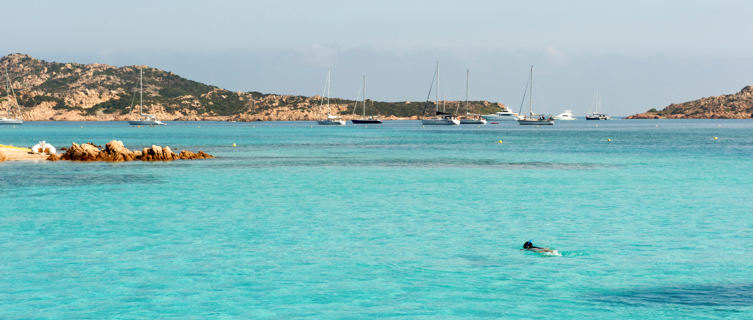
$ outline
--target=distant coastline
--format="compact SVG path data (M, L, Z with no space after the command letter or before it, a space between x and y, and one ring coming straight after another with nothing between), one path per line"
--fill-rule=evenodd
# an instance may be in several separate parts
M37 59L25 54L11 54L0 58L0 70L7 67L12 87L19 103L23 120L28 121L121 121L132 120L137 113L138 97L136 93L139 79L139 70L143 68L144 84L144 108L161 120L172 121L283 121L316 120L326 117L326 110L320 106L321 97L268 94L257 92L236 92L186 79L171 72L149 67L133 66L118 67L102 64L83 64L50 62ZM366 99L369 112L386 120L416 120L424 108L424 101L383 102ZM346 119L357 118L360 114L353 115L354 100L334 98L330 100L333 111ZM469 101L471 110L478 113L491 113L501 110L503 103L485 101ZM9 102L7 90L3 84L0 88L0 109L4 109ZM459 106L459 101L444 101L448 110L456 110Z

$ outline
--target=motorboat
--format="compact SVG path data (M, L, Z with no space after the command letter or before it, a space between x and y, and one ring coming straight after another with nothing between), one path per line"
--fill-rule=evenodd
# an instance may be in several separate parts
M573 115L572 110L570 110L568 109L561 113L552 117L555 120L576 120L575 116L574 118Z

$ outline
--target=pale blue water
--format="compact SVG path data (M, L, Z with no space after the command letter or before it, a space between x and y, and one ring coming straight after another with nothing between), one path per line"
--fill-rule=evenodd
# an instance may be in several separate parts
M44 139L57 146L92 141L101 145L116 137L133 149L153 144L215 153L217 160L162 163L0 163L0 318L133 319L237 318L288 319L390 318L423 319L522 318L595 319L654 318L752 318L753 309L753 121L653 121L626 120L609 122L563 121L550 128L522 127L515 124L421 128L417 122L389 122L381 126L320 127L309 123L169 123L167 127L137 128L120 123L28 123L20 127L0 127L0 144L30 145ZM561 251L562 257L541 256L518 250L526 240Z

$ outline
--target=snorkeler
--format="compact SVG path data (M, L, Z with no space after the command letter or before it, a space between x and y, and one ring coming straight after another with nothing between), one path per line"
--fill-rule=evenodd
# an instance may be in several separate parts
M532 251L539 253L555 253L555 250L549 249L551 248L540 247L534 246L531 241L531 240L525 242L523 246L523 250Z

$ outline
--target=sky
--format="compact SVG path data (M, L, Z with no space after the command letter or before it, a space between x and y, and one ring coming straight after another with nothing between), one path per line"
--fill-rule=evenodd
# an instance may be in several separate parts
M191 1L40 1L28 0L3 2L0 17L0 55L21 52L47 61L151 66L170 71L186 78L236 91L305 95L321 94L328 68L332 68L332 96L353 99L359 91L362 74L367 76L367 98L389 101L425 100L437 60L440 64L440 95L450 100L464 99L466 70L470 70L470 100L500 101L518 111L531 64L534 68L534 110L543 113L556 113L570 108L578 115L588 113L595 89L603 99L602 111L614 115L627 115L703 97L737 92L753 82L753 1L634 0L630 1L579 0L561 1L528 0L430 1L331 1Z

